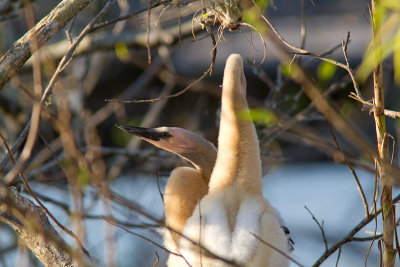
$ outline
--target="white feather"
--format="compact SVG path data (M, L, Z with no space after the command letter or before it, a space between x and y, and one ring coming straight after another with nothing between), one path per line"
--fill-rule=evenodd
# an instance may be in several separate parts
M245 263L252 257L255 252L255 249L259 241L252 235L252 233L258 236L260 228L259 223L260 223L259 219L263 208L259 198L249 198L244 200L240 207L236 220L236 223L234 231L232 234L232 255L235 261L241 264Z

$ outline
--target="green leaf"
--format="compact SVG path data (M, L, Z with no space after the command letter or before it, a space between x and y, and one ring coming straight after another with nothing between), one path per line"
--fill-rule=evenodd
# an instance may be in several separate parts
M290 63L287 63L283 62L279 65L279 69L282 75L288 78L292 77L291 76L291 67Z
M400 84L400 28L396 35L396 38L394 46L395 46L393 55L394 73L394 77L395 81L399 86Z
M364 55L362 63L357 73L357 78L361 83L366 81L366 80L376 66L393 53L394 65L399 70L400 61L398 53L399 53L399 45L400 17L397 15L400 8L400 1L396 0L383 0L376 6L374 18L376 25L377 32L375 34L376 41L372 40ZM400 74L395 69L395 77L396 81L398 83Z
M318 66L317 73L317 77L319 82L323 82L324 83L331 79L334 74L335 74L336 70L337 67L335 65L325 61L324 61Z
M78 174L78 185L81 187L85 187L89 184L90 180L90 174L89 170L85 167L83 167L79 169Z
M382 46L377 46L377 48L372 48L367 51L363 61L361 65L356 74L357 78L358 79L362 82L365 82L368 77L372 72L375 67L383 60L393 53L396 42L396 36L393 36L388 40L383 43Z
M239 119L243 120L244 121L252 121L255 123L260 125L272 127L277 125L278 123L278 119L274 113L273 111L266 109L260 108L258 109L249 109L248 113L246 110L241 112L239 112Z
M269 1L270 0L254 0L255 4L259 7L262 12L265 11L266 8Z
M396 0L383 0L381 3L382 6L386 8L396 10L400 9L400 1Z
M115 45L115 52L117 57L123 62L125 62L129 60L130 58L130 54L128 48L125 43L121 42L117 42Z
M266 28L264 24L259 19L258 12L256 9L252 8L244 10L242 17L242 20L247 23L251 25L255 28L257 32L262 33L266 32Z

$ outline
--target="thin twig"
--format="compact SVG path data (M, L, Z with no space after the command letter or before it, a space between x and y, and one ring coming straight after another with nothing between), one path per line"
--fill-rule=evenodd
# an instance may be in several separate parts
M124 15L117 18L108 20L100 23L97 23L91 30L91 31L95 31L99 29L110 25L115 23L129 19L134 17L146 11L148 11L149 7L147 7L140 10ZM154 2L154 0L151 2L153 2L150 8L154 8L162 4L162 1L158 1Z
M148 3L147 21L146 31L147 33L147 46L148 60L148 64L151 64L151 57L150 40L150 28L151 12L152 0L149 0Z
M156 63L157 59L155 59L152 64L148 66L134 82L120 94L118 98L131 98L143 90L145 87L151 80L157 72L161 69L160 65ZM95 113L94 113L89 122L96 125L104 121L108 117L120 108L117 104L113 102L109 102Z
M377 162L375 162L375 176L374 174L375 179L374 192L373 201L373 205L371 208L371 213L373 209L376 213L376 209L377 205L376 204L378 195L379 183L378 181L379 179L377 171ZM365 261L365 265L367 264L368 258L372 249L375 239L373 238L371 242L367 252ZM375 225L373 237L374 237L377 235L377 230L378 226L377 217L374 218ZM380 241L378 239L378 245Z
M376 205L378 194L378 187L379 189L378 182L378 175L376 169L376 165L377 163L375 161L375 183L374 188L373 203L371 209L371 213L373 210L376 214L376 209L377 205ZM367 265L368 258L373 246L375 239L372 239L372 242L371 242L366 255L365 258L365 265ZM375 225L373 237L375 237L377 234L377 228L378 226L377 217L374 218ZM378 241L379 243L379 240Z
M69 25L66 31L65 32L67 38L70 43L72 44L73 41L72 40L71 32L74 25L74 24L76 17L75 15L71 20Z
M364 105L363 110L363 111L367 111L372 114L374 111L374 104L361 98L356 94L352 92L353 93L350 93L349 97L356 100L360 102ZM384 109L384 115L395 119L400 118L400 112L396 111L388 110L389 109Z
M314 215L309 209L307 206L304 206L305 209L309 212L312 217L313 220L315 221L319 228L321 232L323 240L325 247L325 251L328 251L328 245L326 235L324 230L323 228L324 222L323 220L321 224L320 224L316 217Z
M365 213L366 218L369 214L369 209L368 204L364 191L357 175L354 169L351 164L347 161L345 157L343 158L344 162L351 172L357 184L357 188L360 194L363 204L365 212ZM333 140L337 149L341 152L342 152L340 148L335 135L332 127L330 123L328 123L329 129Z
M61 201L59 201L55 199L49 197L38 192L35 192L36 196L42 200L43 201L48 202L60 208L65 211L69 216L71 212L70 213L69 205Z
M90 258L91 258L90 254L89 253L85 248L82 243L79 239L72 231L68 229L59 222L53 215L43 204L35 193L31 188L27 180L21 170L18 173L22 180L25 186L29 193L35 200L44 211L52 220L57 226L72 238L74 239L77 244L84 254ZM12 155L9 147L6 140L2 134L0 132L0 138L2 139L3 143L4 144L12 162L16 165L16 161Z
M374 241L374 240L382 238L383 235L381 234L374 234L374 235L366 237L352 237L351 241L363 242L368 241Z
M16 41L13 45L0 59L0 88L2 88L9 79L16 74L16 73L31 56L31 45L30 41L33 35L37 36L38 40L38 46L41 47L55 34L66 25L69 20L94 0L63 0L53 10L32 28L23 36Z
M306 55L314 57L326 62L330 63L346 70L350 76L352 80L354 88L358 95L362 98L359 88L359 86L355 78L355 76L349 64L347 57L347 45L349 41L350 37L350 32L348 32L347 36L346 41L342 42L342 46L344 55L346 62L346 64L344 64L332 59L323 57L323 56L313 53L302 48L299 48L290 44L284 39L267 19L263 16L261 16L262 19L268 26L274 34L279 40L280 42L300 55Z
M107 218L114 221L117 224L122 225L129 228L137 228L141 229L150 228L158 228L162 226L158 224L144 223L140 223L140 224L129 222L125 222L115 219L117 218L111 217L109 216L111 215L106 216L102 215L93 215L87 214L83 216L86 217L84 218L91 220L105 220L105 218Z
M75 51L79 44L82 40L90 31L95 24L111 7L114 4L115 0L109 0L102 9L89 23L82 31L72 44L71 44L69 49L60 62L47 87L46 88L41 100L42 104L46 101L58 77L64 69L68 66L72 59Z
M39 100L42 93L41 65L40 59L39 42L36 33L32 33L30 41L29 40L31 52L33 56L33 71L34 93L32 112L30 120L30 125L28 134L26 140L25 144L18 160L4 178L5 185L12 182L31 155L34 145L35 145L39 128L41 113L41 104ZM29 27L33 28L35 24L34 18L33 9L32 5L27 1L25 11L26 19Z
M115 0L110 0L96 16L95 16L71 45L68 51L64 56L60 62L57 68L43 94L41 100L42 105L47 99L50 93L60 74L71 61L70 61L77 47L82 39L88 34L90 30L97 21L99 19L100 19L111 6ZM21 134L19 136L16 142L13 147L13 154L15 152L25 139L29 135L32 124L31 125L32 120L29 120ZM9 172L5 178L5 180L10 182L15 178L16 172L21 166L17 165L18 168L14 168L14 172ZM0 165L0 169L4 168L5 165L9 159L5 158ZM34 30L31 34L31 35L35 33ZM34 114L32 112L32 117ZM27 154L28 150L25 154Z
M338 267L339 261L341 254L341 252L342 248L340 246L339 250L336 262L335 267Z
M265 241L255 234L251 232L249 233L253 236L263 244L269 247L283 256L287 258L298 266L303 267L305 267L304 266L292 257L288 255L284 252L278 248L271 244Z
M303 85L305 92L311 100L313 100L317 109L327 117L335 127L345 134L345 136L349 139L363 151L376 157L376 152L374 148L362 138L360 138L360 134L355 130L349 126L348 122L343 119L337 112L321 94L317 86L308 77L304 70L294 62L293 62L291 67L296 69L295 74L293 77L295 81ZM271 30L266 32L266 33L274 43L281 53L282 54L278 54L282 60L289 60L290 55L288 55L283 45L301 53L311 54L310 52L296 47L287 43L265 17L262 14L260 17L267 25ZM333 60L324 59L324 60L333 64L340 65L344 68L348 67L341 63L339 63Z
M13 155L20 147L23 144L27 137L29 132L31 121L31 119L30 119L25 126L23 130L11 148L11 154ZM10 156L7 155L2 161L0 164L0 171L2 171L9 161L10 160Z
M166 105L168 103L165 101L161 102L157 102L156 104L152 105L150 109L146 114L141 123L140 127L149 127L153 126L158 119L159 115ZM116 178L117 178L121 171L123 167L127 162L128 159L125 157L117 157L116 162L108 172L108 178L107 183L111 182ZM171 78L166 81L162 90L160 97L167 96L171 93L175 86L175 79ZM168 55L168 49L164 49L164 52L161 48L159 52L161 58L164 58L165 64L169 68L173 68ZM131 149L133 148L137 148L140 142L140 139L132 138L126 146ZM115 103L107 103L110 104L117 104Z
M169 155L168 152L160 151L151 149L151 150L127 149L111 147L86 147L79 150L83 153L89 150L94 150L98 151L104 155L122 155L126 156L133 157L137 160L138 159L144 159L155 156L167 157ZM65 154L62 153L54 159L42 165L38 168L33 170L25 176L29 179L39 174L47 171L56 166L63 166L59 163L63 160L67 158Z
M103 216L102 218L108 223L117 227L123 230L128 233L136 236L146 241L163 250L169 253L179 257L183 257L183 256L168 249L146 237L142 235L131 231L125 227L121 225L116 223L114 219L110 219L109 217Z
M357 95L358 95L360 99L363 99L362 96L359 86L359 85L356 80L355 77L354 73L350 66L347 54L347 49L350 38L350 31L348 31L346 41L342 41L342 49L346 64L346 68L345 68L349 74L353 83L353 85Z
M331 255L339 248L343 245L349 242L351 242L354 235L374 219L382 212L382 208L380 208L375 211L377 212L372 213L367 217L363 219L346 235L335 244L329 248L326 252L323 253L320 257L312 266L319 266ZM395 203L400 200L400 194L393 198L393 203Z
M155 252L156 256L156 261L153 265L153 267L156 267L160 260L159 261L159 256L157 252Z
M162 201L164 204L164 197L162 192L161 191L159 180L159 174L157 171L155 175L156 180L157 188Z
M194 86L196 84L211 74L215 65L216 53L217 53L215 48L213 52L211 64L206 72L199 78L188 85L187 87L180 91L174 94L151 99L137 100L124 100L106 99L105 101L109 102L128 103L152 103L172 98L181 96ZM214 36L211 32L211 36L213 44L216 45L216 41Z
M381 160L376 150L363 136L358 130L351 126L350 122L341 115L334 106L331 105L329 100L324 97L315 83L308 75L304 69L295 62L293 62L292 65L293 72L292 77L295 82L301 85L305 93L314 103L319 112L323 114L345 138L361 151L365 154L375 159L380 161L380 164L384 165L388 171L388 175L394 179L399 181L400 170L398 167L390 165L389 160ZM275 33L276 31L269 26L270 24L264 16L261 13L259 16L260 20L266 24L266 29L265 34L276 48L278 52L277 55L282 61L289 62L291 58L287 51L286 45L281 41L282 37L279 38ZM290 48L294 46L289 44Z

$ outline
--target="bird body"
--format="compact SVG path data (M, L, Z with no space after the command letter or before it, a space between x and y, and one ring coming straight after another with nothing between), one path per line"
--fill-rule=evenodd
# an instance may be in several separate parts
M206 195L208 191L208 185L217 154L215 146L204 138L190 131L181 128L175 127L146 128L134 126L128 126L117 124L115 125L123 130L138 136L142 139L158 147L178 155L191 163L195 167L179 167L174 169L171 173L165 188L164 197L164 205L166 220L166 225L174 231L163 230L164 242L167 248L173 252L179 252L178 241L183 228L188 218L192 216L193 211L200 199Z
M288 240L278 222L270 203L262 197L261 164L258 140L254 125L251 121L241 119L241 114L249 112L246 97L246 81L244 76L242 59L240 55L234 54L229 57L225 66L222 94L222 101L217 158L210 180L208 193L196 207L183 229L183 235L191 239L181 238L179 242L180 254L193 266L229 266L230 264L214 257L211 253L221 258L248 266L288 266L287 258L259 241L257 237L280 250L284 253L288 253ZM169 266L182 266L183 260L177 258L169 262ZM200 250L199 246L193 243L200 244L204 249Z
M224 73L219 135L218 140L218 152L212 143L189 131L175 127L146 128L118 125L121 129L137 135L156 146L179 155L192 163L195 168L180 167L173 170L165 188L164 201L167 226L176 231L163 231L165 247L182 256L170 254L168 261L168 267L187 266L187 262L192 266L231 266L230 262L246 266L288 266L288 259L268 245L272 245L284 254L288 254L289 242L277 219L276 212L262 195L261 164L258 139L254 125L251 121L241 119L250 117L246 96L246 80L244 76L242 58L234 54L228 58Z

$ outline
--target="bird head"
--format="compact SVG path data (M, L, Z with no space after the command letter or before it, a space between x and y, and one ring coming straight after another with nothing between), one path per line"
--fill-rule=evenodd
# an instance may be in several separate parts
M201 137L187 130L181 128L175 127L169 127L147 128L135 126L129 126L117 124L115 126L125 131L137 136L146 141L152 144L157 147L179 155L184 155L195 151L199 144L199 139Z

